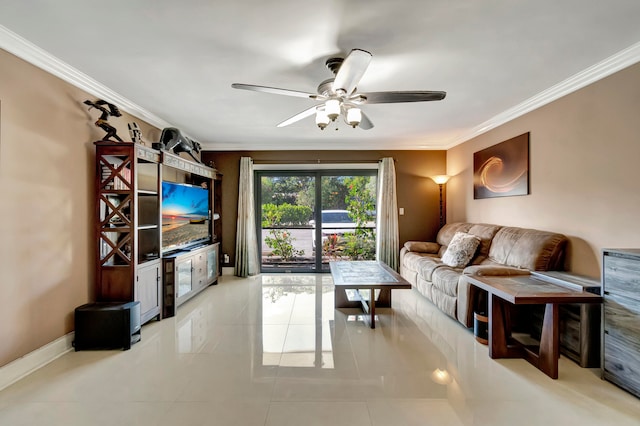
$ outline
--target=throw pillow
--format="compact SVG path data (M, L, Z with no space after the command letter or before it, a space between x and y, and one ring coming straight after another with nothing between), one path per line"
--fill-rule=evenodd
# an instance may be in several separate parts
M465 267L472 259L480 243L480 239L473 235L461 232L457 232L452 239L441 259L444 264L453 267Z

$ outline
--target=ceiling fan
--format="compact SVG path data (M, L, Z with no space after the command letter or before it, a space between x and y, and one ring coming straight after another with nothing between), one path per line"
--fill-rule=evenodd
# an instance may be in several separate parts
M443 91L391 91L358 93L356 87L363 76L372 58L372 53L361 49L353 49L345 58L335 57L327 59L326 66L335 74L334 78L327 79L319 84L316 94L286 89L263 86L236 83L232 84L232 88L289 96L306 98L321 102L279 123L276 127L284 127L315 114L316 123L320 129L326 128L329 123L336 120L342 113L346 123L354 128L359 127L366 130L373 128L373 122L361 111L360 106L366 104L398 103L409 102L438 101L444 99L447 93Z

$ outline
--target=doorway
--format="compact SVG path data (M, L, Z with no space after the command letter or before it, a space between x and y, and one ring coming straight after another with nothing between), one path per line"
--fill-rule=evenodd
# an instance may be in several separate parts
M374 260L375 256L377 169L365 170L255 171L256 215L261 264L261 272L328 272L330 260Z

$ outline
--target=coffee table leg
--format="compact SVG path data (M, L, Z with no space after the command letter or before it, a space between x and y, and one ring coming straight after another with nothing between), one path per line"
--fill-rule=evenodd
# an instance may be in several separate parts
M370 291L370 295L369 308L371 317L371 328L375 330L375 289L371 289Z
M341 287L335 286L334 293L334 308L342 308L349 307L350 305L345 289Z
M545 308L545 312L543 322L541 338L539 349L538 368L554 379L558 378L559 339L559 304L548 303Z
M391 300L392 290L387 288L383 288L381 289L380 289L377 301L377 306L380 307L391 307Z

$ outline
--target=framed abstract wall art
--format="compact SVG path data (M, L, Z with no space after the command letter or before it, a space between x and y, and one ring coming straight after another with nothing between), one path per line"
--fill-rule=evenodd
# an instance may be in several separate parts
M474 167L474 199L479 199L510 196L525 195L529 194L529 132L474 153L473 163Z

